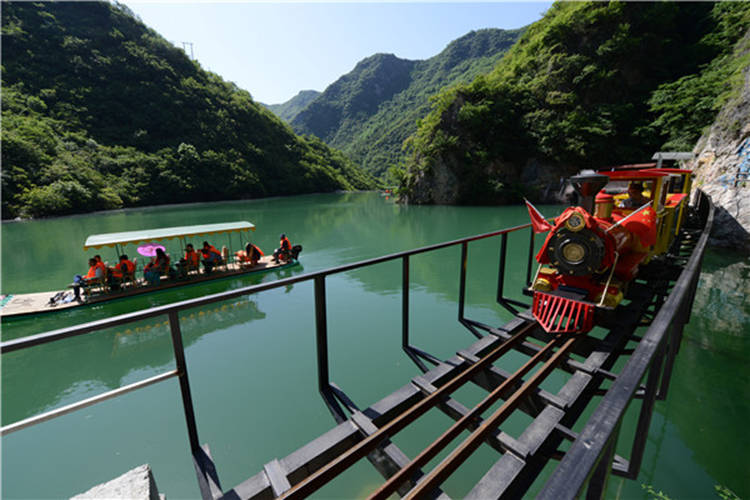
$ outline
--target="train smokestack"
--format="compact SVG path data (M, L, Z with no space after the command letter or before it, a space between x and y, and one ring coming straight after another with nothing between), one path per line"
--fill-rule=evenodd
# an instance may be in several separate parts
M579 205L585 209L590 214L594 215L594 200L596 195L609 181L609 177L605 175L597 174L592 171L582 171L581 173L570 178L570 182L576 191L579 197Z

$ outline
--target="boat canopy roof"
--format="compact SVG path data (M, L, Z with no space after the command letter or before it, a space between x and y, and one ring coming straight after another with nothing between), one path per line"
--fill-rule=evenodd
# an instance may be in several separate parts
M244 221L224 223L174 227L94 235L89 236L84 243L84 251L91 248L112 247L118 244L132 244L152 241L194 236L201 236L224 233L254 231L255 227L252 223Z

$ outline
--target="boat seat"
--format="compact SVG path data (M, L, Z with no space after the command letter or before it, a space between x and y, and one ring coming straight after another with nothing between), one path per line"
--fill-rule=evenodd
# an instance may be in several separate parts
M190 263L186 262L185 266L187 275L188 274L195 273L199 273L200 271L200 260L197 266Z
M221 260L217 265L216 267L222 266L226 272L228 270L229 260L229 251L227 247L226 246L222 246L221 251Z
M91 278L86 280L86 284L81 287L83 292L86 297L90 297L94 292L103 293L107 291L107 286L108 270L105 264L103 278Z

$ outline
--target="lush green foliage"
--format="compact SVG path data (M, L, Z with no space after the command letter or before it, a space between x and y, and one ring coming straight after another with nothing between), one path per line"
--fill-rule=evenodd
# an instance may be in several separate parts
M521 30L507 31L496 29L487 29L470 33L452 42L439 54L427 60L415 61L400 59L391 54L377 54L359 62L353 70L332 84L291 121L296 131L314 134L333 146L341 149L368 171L380 176L391 166L403 160L402 143L416 130L418 120L429 112L430 98L445 86L470 81L480 74L490 71L504 53L519 37Z
M252 99L249 93L205 70L134 17L126 7L100 3L5 3L2 10L3 82L2 97L2 213L4 218L72 213L136 205L192 201L202 201L374 187L374 180L342 155L314 139L297 137L288 126Z
M750 65L750 2L720 3L715 6L712 14L718 26L705 36L701 43L715 51L718 55L698 71L662 85L654 92L649 102L651 110L658 115L651 126L664 132L668 138L664 149L691 149L706 126L710 124L726 101L742 87L744 72Z
M321 94L321 93L315 90L302 90L290 100L280 104L263 104L266 108L270 110L286 122L289 123L311 102Z
M532 25L490 74L477 77L472 83L445 90L435 99L433 108L409 143L412 152L406 173L402 174L404 192L415 193L436 165L449 166L461 180L471 177L471 182L463 182L458 202L495 202L513 197L502 195L502 190L516 182L525 163L535 158L548 164L582 168L646 160L673 136L682 138L681 145L694 143L701 128L710 124L716 109L715 98L722 92L725 75L689 79L710 63L725 55L747 29L746 4L738 3L555 3L542 20ZM694 83L710 89L707 108L711 111L697 114L689 123L681 119L702 91Z

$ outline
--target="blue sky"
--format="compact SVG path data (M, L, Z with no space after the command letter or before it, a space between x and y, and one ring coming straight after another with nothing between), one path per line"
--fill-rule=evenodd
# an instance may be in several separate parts
M285 102L301 90L312 89L320 91L353 68L358 61L376 53L391 53L405 59L426 59L439 53L451 41L473 30L489 27L511 29L526 25L540 18L552 2L480 3L365 3L343 2L336 3L164 2L126 0L122 2L134 11L144 23L181 48L183 42L192 42L194 56L203 66L251 93L255 100L269 104Z

